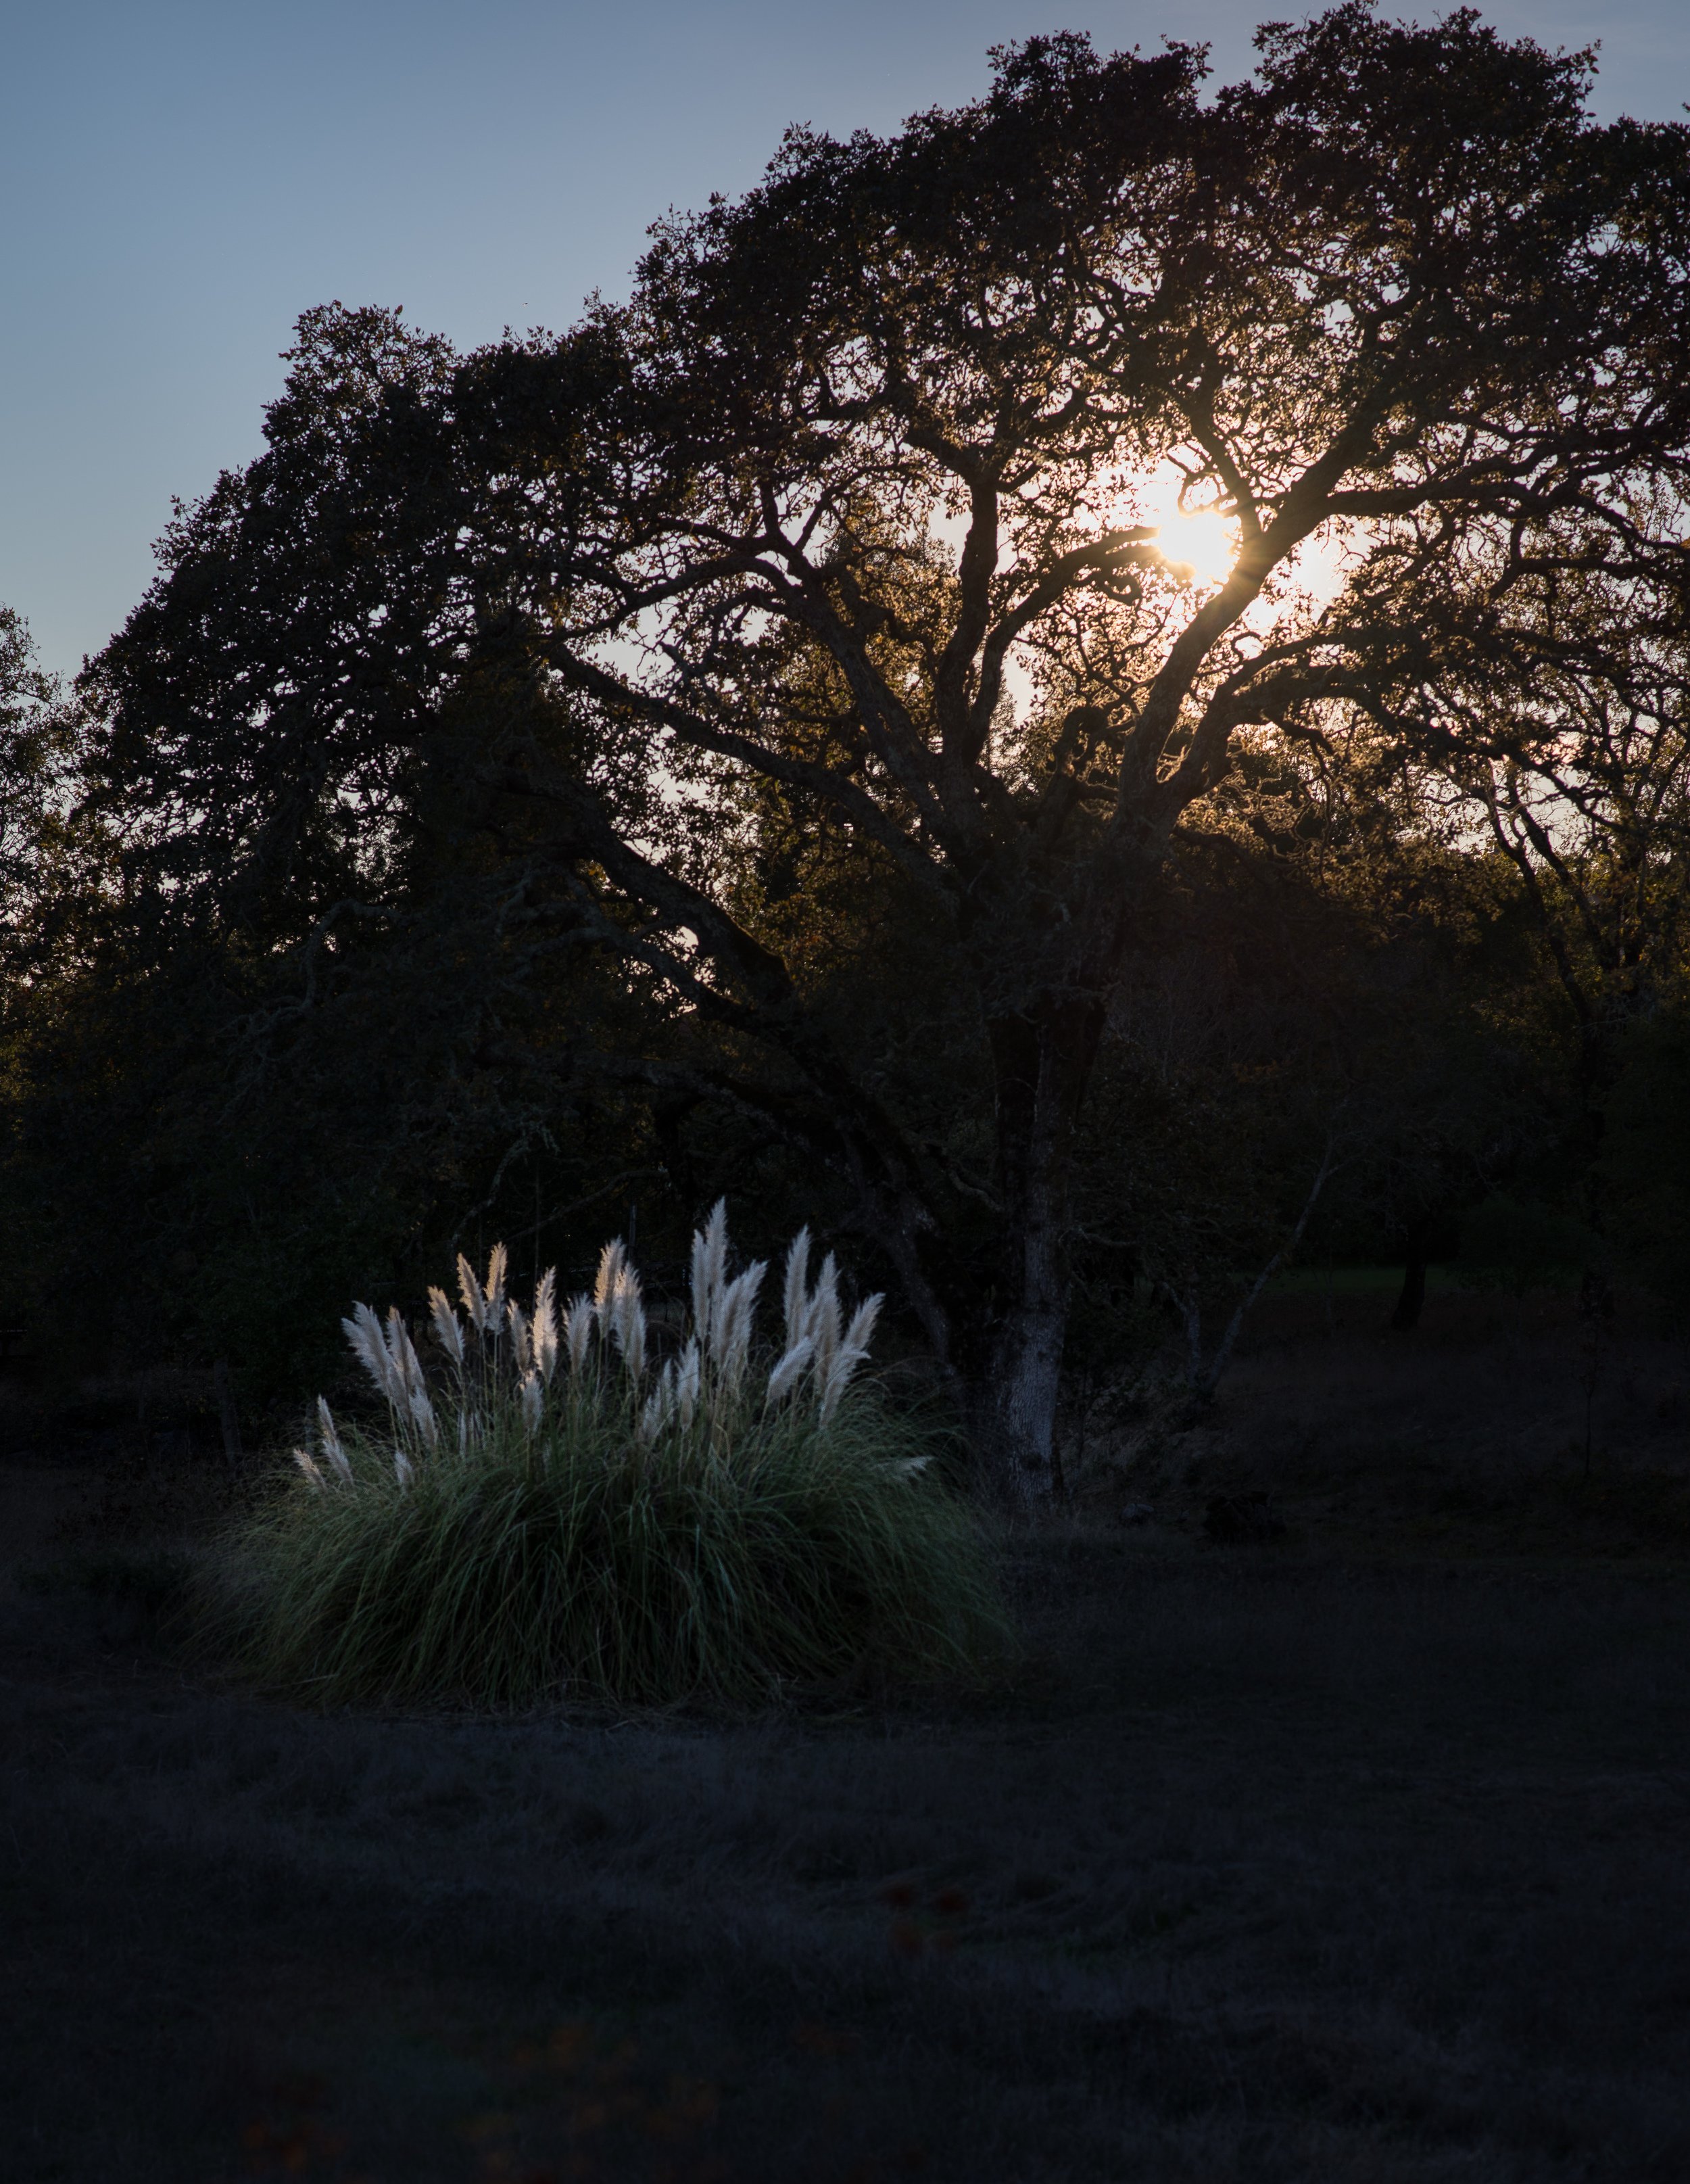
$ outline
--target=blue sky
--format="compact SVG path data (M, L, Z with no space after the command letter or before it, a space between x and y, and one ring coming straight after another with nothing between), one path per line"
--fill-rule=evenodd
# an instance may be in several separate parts
M539 0L0 0L0 599L28 617L47 665L70 671L120 624L145 586L173 493L191 499L261 448L261 406L278 391L292 320L318 301L403 303L409 319L469 347L510 324L566 326L591 289L623 294L648 223L663 211L751 185L788 121L887 131L912 110L976 96L988 81L987 46L1044 29L1085 29L1104 47L1159 47L1165 33L1211 42L1219 77L1247 74L1256 20L1298 13L1282 0L853 0L853 3ZM1690 96L1690 4L1659 0L1599 8L1579 0L1500 1L1483 11L1506 32L1554 45L1604 45L1596 110L1676 120Z

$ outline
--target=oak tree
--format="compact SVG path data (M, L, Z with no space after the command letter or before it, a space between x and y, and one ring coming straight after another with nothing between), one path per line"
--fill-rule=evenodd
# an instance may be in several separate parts
M1253 741L1320 742L1352 719L1428 767L1459 749L1504 765L1561 735L1560 706L1533 702L1545 675L1595 704L1646 670L1613 627L1587 644L1557 610L1569 584L1595 580L1682 610L1690 403L1690 142L1682 128L1590 120L1587 59L1504 42L1468 10L1417 29L1347 3L1298 29L1265 29L1256 76L1206 98L1200 49L1104 57L1070 35L1003 50L988 96L882 139L792 132L759 189L659 227L628 305L456 362L365 320L367 339L398 347L347 413L325 398L317 445L310 505L257 465L178 526L164 577L98 667L112 790L153 815L135 852L171 906L247 904L267 946L307 950L325 917L391 885L431 774L482 814L534 935L606 955L668 1010L668 1039L576 1039L558 1066L735 1106L836 1180L850 1222L889 1262L996 1481L1022 1502L1048 1494L1076 1209L1073 1150L1118 984L1165 864ZM901 1112L743 872L774 841L793 860L838 855L909 907L936 1000L987 1101L988 1139L972 1164Z

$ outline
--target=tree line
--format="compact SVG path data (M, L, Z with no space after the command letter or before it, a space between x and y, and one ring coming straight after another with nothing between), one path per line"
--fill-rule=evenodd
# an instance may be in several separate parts
M1686 613L1690 602L1690 139L1683 127L1589 119L1590 58L1506 42L1467 10L1426 30L1353 5L1259 34L1256 75L1209 95L1201 47L1106 57L1070 34L999 50L988 94L881 139L790 131L759 188L657 226L628 303L463 355L387 309L325 306L304 315L260 457L175 515L148 593L68 694L36 675L15 616L4 640L5 1156L17 1302L67 1345L231 1358L253 1396L301 1389L347 1296L423 1284L453 1239L569 1264L633 1221L649 1257L725 1190L748 1237L812 1222L895 1301L903 1338L953 1398L983 1479L1022 1504L1053 1492L1064 1391L1121 1353L1148 1298L1181 1323L1195 1398L1214 1387L1239 1295L1297 1251L1400 1252L1413 1277L1452 1215L1504 1191L1556 1208L1597 1260L1674 1295L1685 1264ZM1151 511L1159 491L1226 541L1220 566L1195 567Z

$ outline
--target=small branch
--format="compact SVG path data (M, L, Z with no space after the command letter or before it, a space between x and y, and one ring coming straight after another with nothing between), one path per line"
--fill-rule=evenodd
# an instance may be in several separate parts
M1190 1358L1188 1379L1193 1407L1203 1407L1211 1401L1230 1361L1246 1318L1270 1278L1298 1246L1324 1186L1340 1163L1334 1159L1334 1138L1329 1135L1320 1166L1295 1224L1288 1237L1262 1268L1251 1288L1235 1306L1216 1351L1206 1368L1202 1364L1199 1313L1194 1291L1179 1301L1186 1325Z

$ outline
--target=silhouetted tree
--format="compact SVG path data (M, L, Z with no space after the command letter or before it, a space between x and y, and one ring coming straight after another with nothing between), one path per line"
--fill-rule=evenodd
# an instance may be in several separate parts
M237 919L258 947L317 961L328 934L414 884L430 798L461 811L531 948L602 951L659 1011L636 1039L580 1036L557 1069L732 1105L840 1190L851 1221L892 1262L995 1479L1023 1502L1047 1493L1075 1219L1073 1150L1124 963L1169 852L1254 738L1320 739L1359 710L1407 759L1551 745L1561 712L1528 701L1549 665L1564 691L1626 692L1638 666L1626 649L1570 641L1558 605L1571 567L1666 596L1682 561L1690 172L1684 129L1588 120L1586 60L1504 42L1466 11L1428 31L1386 24L1354 4L1262 36L1259 74L1203 103L1198 50L1104 58L1070 35L1002 51L989 96L883 140L791 134L761 188L661 228L626 309L599 308L571 336L503 343L460 365L376 313L314 321L263 458L176 526L160 582L99 665L108 794L131 815L131 881L161 920ZM776 805L794 849L842 844L906 898L987 1127L973 1163L910 1128L741 878L742 850ZM1228 566L1206 577L1159 547L1146 493L1162 475L1224 528ZM534 1045L505 1029L484 1050L531 1067Z

